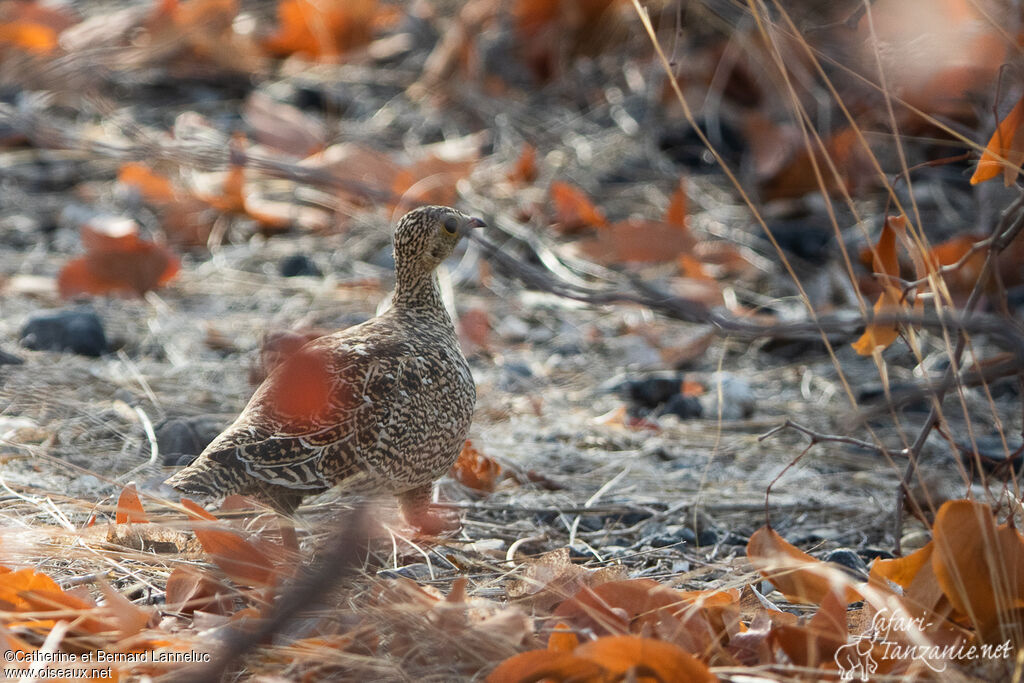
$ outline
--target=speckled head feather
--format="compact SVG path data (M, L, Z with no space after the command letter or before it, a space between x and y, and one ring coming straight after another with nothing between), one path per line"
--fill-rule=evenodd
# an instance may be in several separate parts
M466 230L484 225L482 221L451 208L440 206L424 206L409 212L399 221L394 234L394 251L396 274L396 301L415 303L420 296L428 296L433 273L439 264L449 256Z
M445 473L455 461L468 432L476 397L474 384L451 321L441 301L434 272L467 229L483 226L483 222L450 208L431 205L408 212L395 229L396 294L392 308L365 323L309 342L269 374L234 423L215 439L193 463L169 479L168 483L187 493L216 496L238 493L254 496L290 513L305 495L337 486L362 492L389 492L399 496L407 520L422 528L432 528L427 508L433 481Z

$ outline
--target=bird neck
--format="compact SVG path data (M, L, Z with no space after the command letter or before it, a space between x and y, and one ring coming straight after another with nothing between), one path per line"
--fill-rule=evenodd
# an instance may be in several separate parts
M436 275L433 271L404 271L399 268L395 295L392 304L397 308L408 310L422 310L427 311L436 310L446 313L441 296L438 281Z

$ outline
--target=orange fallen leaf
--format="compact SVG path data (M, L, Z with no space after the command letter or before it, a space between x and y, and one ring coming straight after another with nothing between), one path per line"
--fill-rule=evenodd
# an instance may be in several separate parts
M562 181L553 181L549 190L555 213L555 228L563 234L570 235L589 229L602 227L608 224L606 218L581 189L569 183Z
M26 591L38 591L61 592L60 587L49 576L28 568L15 571L3 567L4 571L0 572L0 603L4 610L13 611L26 610L29 604L19 595Z
M710 682L719 680L702 662L678 646L667 642L631 635L609 636L582 644L574 651L574 655L597 663L616 679L629 673L653 675L658 681L686 681L691 683Z
M888 314L894 314L902 311L901 292L894 278L899 278L900 274L899 256L896 250L897 240L897 230L901 231L905 229L906 220L904 216L887 216L877 244L873 250L866 250L861 256L862 261L870 260L874 273L878 278L882 290L873 308L875 317ZM888 348L899 336L900 325L893 323L869 323L863 334L852 346L859 355L871 355L878 348Z
M819 604L834 590L840 589L846 604L861 599L844 575L785 541L778 533L766 525L754 532L748 541L747 556L757 570L791 601Z
M127 485L123 488L118 500L116 508L115 523L119 524L130 523L148 523L149 521L137 493L136 486L132 483Z
M232 579L244 585L253 586L270 586L276 583L279 574L269 558L266 547L257 547L233 531L215 527L208 523L217 519L189 499L182 499L181 503L190 517L199 523L193 525L193 529L204 549L219 568Z
M536 163L536 148L528 142L524 142L520 155L513 169L507 176L510 181L518 183L532 183L536 178L538 174Z
M60 271L57 282L60 295L65 298L80 294L132 294L140 296L167 283L180 270L180 262L168 249L159 244L142 239L138 234L138 226L129 218L101 218L81 226L81 237L87 255L68 262Z
M672 195L665 215L664 222L669 225L674 226L683 230L688 230L688 199L685 189L684 182L681 180L676 191Z
M975 625L982 640L991 643L1000 642L1008 637L1019 637L1019 620L1005 618L1009 615L1018 615L1024 606L1024 537L1007 523L997 526L990 506L967 500L946 501L937 512L933 528L935 550L931 560L938 583L953 606Z
M571 653L579 644L579 637L573 632L569 628L564 622L559 622L554 628L548 638L547 647L548 651Z
M169 609L188 614L197 610L222 615L230 615L234 609L234 600L230 588L207 573L192 567L178 566L172 572L167 581L165 589L166 594L165 601Z
M871 584L883 588L887 587L885 581L891 581L904 589L908 588L923 566L930 563L935 541L931 541L923 547L904 557L888 559L875 559L870 568L869 580Z
M545 650L533 650L516 655L503 661L486 679L486 683L528 683L538 681L570 681L591 682L604 681L606 670L597 663L570 653Z
M312 59L334 60L351 50L369 43L372 38L379 9L377 0L348 0L342 3L323 0L281 0L278 4L278 30L263 42L264 48L274 56L284 56L295 54Z
M397 171L392 182L391 190L394 198L392 206L396 211L404 212L416 207L429 204L442 205L453 205L457 199L456 186L459 180L469 175L476 163L476 157L474 153L470 157L451 160L429 155Z
M467 354L480 349L487 350L490 346L491 326L489 313L484 308L472 308L459 316L458 327L460 344Z
M1022 97L997 127L987 144L976 169L970 180L972 185L992 179L1002 172L1005 186L1011 185L1019 174L1021 164L1024 160L1024 135L1019 134L1024 126L1024 97Z
M337 391L334 383L330 354L322 348L307 345L288 355L271 374L263 389L274 411L280 416L296 423L307 424L323 423L335 408L331 399L345 400L335 395Z
M129 187L134 187L145 200L152 203L162 204L171 202L176 200L178 193L170 179L157 173L140 163L126 163L121 166L118 173L118 182Z
M498 463L474 448L470 441L466 441L458 458L451 469L451 476L464 485L477 491L488 492L494 491L502 469Z

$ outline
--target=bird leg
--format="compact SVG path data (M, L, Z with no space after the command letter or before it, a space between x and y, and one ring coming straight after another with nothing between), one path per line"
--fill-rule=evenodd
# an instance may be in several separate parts
M402 514L406 522L423 534L436 536L444 532L459 529L462 525L457 513L446 513L438 510L431 502L433 485L429 483L400 494L398 498Z

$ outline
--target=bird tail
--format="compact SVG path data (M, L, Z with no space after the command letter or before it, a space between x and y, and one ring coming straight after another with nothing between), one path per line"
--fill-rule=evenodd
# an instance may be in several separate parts
M245 485L244 475L231 468L226 467L205 457L200 457L191 464L167 479L165 483L184 493L200 496L218 498L241 492Z

